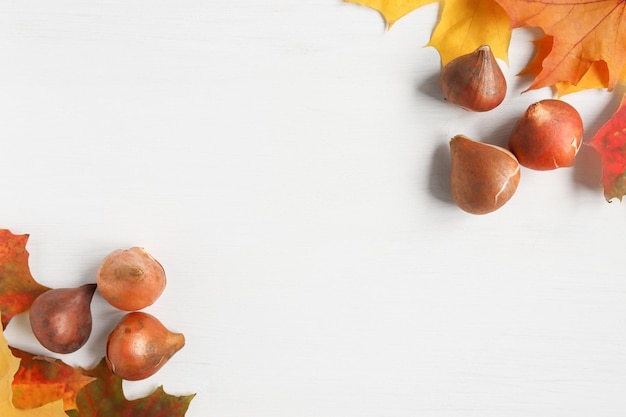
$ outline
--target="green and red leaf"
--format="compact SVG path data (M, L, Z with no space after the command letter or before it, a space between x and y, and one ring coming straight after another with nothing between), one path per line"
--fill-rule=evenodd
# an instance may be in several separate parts
M184 396L174 396L166 393L161 385L153 393L146 397L133 400L126 399L122 385L122 379L112 373L107 366L105 359L102 359L96 367L90 370L83 370L86 375L97 379L85 386L78 394L76 402L78 411L70 415L82 417L183 417L187 410L195 394Z

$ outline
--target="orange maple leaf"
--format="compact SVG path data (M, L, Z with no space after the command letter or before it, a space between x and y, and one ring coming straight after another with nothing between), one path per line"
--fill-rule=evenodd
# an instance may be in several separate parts
M34 299L44 292L51 289L38 283L31 274L28 263L29 255L25 247L29 236L27 235L15 235L6 229L0 229L0 311L2 314L2 328L4 329L9 322L15 315L28 310Z
M7 341L2 330L0 330L0 416L5 417L68 417L64 411L63 406L63 402L60 400L49 403L36 408L23 409L19 409L15 407L12 400L13 392L11 387L14 375L19 370L20 359L14 356L9 348Z
M601 89L608 88L609 77L607 64L603 61L596 61L591 64L588 70L576 85L570 83L565 81L559 82L554 85L558 97L569 94L588 89ZM536 52L526 68L519 73L519 75L529 75L536 76L542 71L542 62L549 54L553 45L553 37L549 36L545 36L534 41ZM620 74L619 81L622 82L626 81L626 66Z
M96 379L84 375L77 369L70 366L60 360L36 355L11 347L12 354L20 360L20 366L12 381L13 403L17 408L24 409L39 407L47 403L62 399L65 411L76 409L76 395L83 387Z
M611 91L618 81L626 62L626 21L623 16L626 11L626 3L622 0L496 0L507 12L511 20L512 27L528 26L541 28L547 36L552 38L553 44L548 53L541 62L541 69L537 73L529 89L535 89L565 83L575 86L579 84L591 69L590 77L595 77L590 85L603 84L606 75L606 87ZM606 64L606 69L601 68Z

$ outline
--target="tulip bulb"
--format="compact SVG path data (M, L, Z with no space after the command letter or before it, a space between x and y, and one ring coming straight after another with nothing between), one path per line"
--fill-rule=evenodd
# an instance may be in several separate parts
M126 314L109 334L106 347L106 360L111 372L126 380L141 380L153 375L167 363L169 359L185 345L185 338L183 334L171 332L155 317L144 312L132 312Z
M92 328L92 317L90 306L97 284L90 283L74 288L63 288L53 289L45 292L35 299L30 308L29 313L30 324L34 335L43 346L53 352L63 354L75 352L87 342L91 334Z
M451 176L450 180L451 192L454 202L464 211L474 214L484 214L492 212L498 209L508 202L517 189L520 177L520 166L514 155L507 150L498 146L477 142L462 135L457 135L450 140L451 159Z
M450 102L467 110L482 112L490 110L498 106L505 98L507 89L506 80L504 75L488 45L482 45L473 52L456 58L444 66L440 74L439 83L445 99Z
M582 144L583 136L583 123L581 117L574 107L564 101L553 99L547 99L531 104L517 124L509 140L509 148L523 166L537 170L550 170L562 167L571 167L575 162L575 158Z
M133 247L125 250L120 249L112 252L104 258L98 269L96 278L99 292L106 301L116 308L126 311L140 310L153 304L160 296L164 290L167 282L164 269L161 264L144 249L140 247Z

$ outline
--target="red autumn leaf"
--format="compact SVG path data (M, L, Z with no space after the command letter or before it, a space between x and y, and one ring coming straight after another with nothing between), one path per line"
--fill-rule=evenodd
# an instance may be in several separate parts
M50 289L42 285L35 281L31 274L28 262L29 254L25 248L29 235L14 235L8 230L4 229L0 229L0 309L3 330L15 315L23 312L27 310L37 296Z
M16 407L24 409L35 408L47 403L62 399L65 410L76 409L76 395L84 386L96 379L85 375L75 368L66 364L60 360L39 356L11 347L12 354L20 359L20 366L12 381L13 402Z
M102 359L96 367L90 370L84 370L84 374L97 379L87 385L79 392L76 400L78 408L77 412L72 412L71 416L85 417L184 417L189 405L195 394L184 396L173 396L165 392L162 386L158 387L153 393L146 397L128 401L124 395L122 385L122 379L112 373L107 366L105 359Z
M593 147L600 155L602 166L602 182L605 198L610 202L614 197L621 201L626 192L626 98L625 96L617 110L607 122L601 127L587 144Z
M513 27L531 26L541 28L546 35L553 38L553 46L543 61L541 67L529 89L535 89L548 86L553 86L563 82L576 86L594 64L598 62L604 62L608 71L607 87L611 89L615 86L626 63L626 25L624 25L624 13L626 13L626 2L619 0L497 0L509 16Z

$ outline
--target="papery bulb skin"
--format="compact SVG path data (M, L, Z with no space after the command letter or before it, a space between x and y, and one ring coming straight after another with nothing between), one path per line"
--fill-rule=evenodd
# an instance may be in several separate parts
M573 106L561 100L547 99L536 102L530 105L515 127L509 140L509 147L511 151L517 158L521 165L536 170L551 170L563 167L570 167L574 165L577 154L582 144L584 131L581 116Z
M442 69L439 79L439 83L443 94L446 100L469 111L484 112L494 109L504 100L507 90L506 79L491 50L488 45L482 45L473 52L456 58L447 63Z
M65 288L53 289L45 292L35 299L29 310L29 317L32 330L35 337L45 348L53 352L63 354L73 353L82 347L89 339L92 329L91 302L96 289L96 284L91 283L75 288Z
M185 345L184 334L171 332L155 317L144 312L133 312L125 314L108 336L106 348L106 362L112 372L123 379L133 381L141 380L152 376L168 362L171 357Z
M114 251L105 257L101 263L97 272L97 283L99 292L108 303L117 308L126 311L140 310L151 305L160 297L166 286L166 277L164 269L159 262L141 247L133 247L125 250L120 249Z
M500 208L511 199L517 189L520 178L520 166L514 155L506 149L498 146L477 142L463 135L457 135L450 140L451 161L451 171L450 184L452 197L457 206L469 213L476 214L484 214L492 212Z

